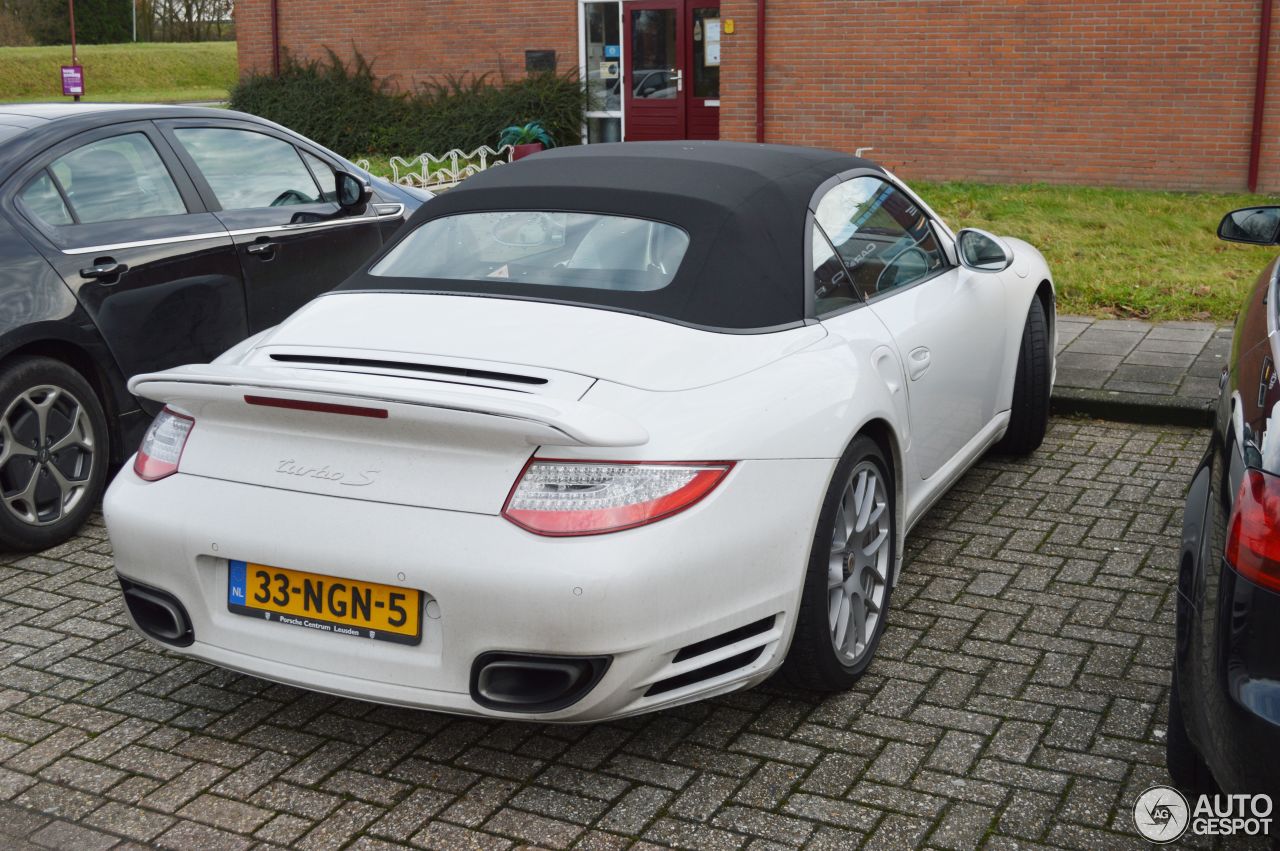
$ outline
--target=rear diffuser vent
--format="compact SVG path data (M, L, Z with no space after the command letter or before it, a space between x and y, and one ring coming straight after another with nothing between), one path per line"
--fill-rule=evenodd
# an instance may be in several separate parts
M312 355L271 354L270 358L276 362L379 369L391 369L484 380L531 385L544 385L548 383L546 378L501 372L459 367L371 359Z
M676 654L672 661L676 663L707 653L759 634L766 632L773 626L775 616L770 616L763 619L711 638L684 647Z
M671 691L739 669L755 661L763 653L764 647L758 647L701 668L654 683L645 693L647 697Z
M754 662L763 654L766 645L762 644L737 654L689 671L656 682L646 690L645 695L651 696L665 693L737 670ZM772 629L776 616L770 616L714 637L684 647L675 654L671 664L684 662L765 633Z

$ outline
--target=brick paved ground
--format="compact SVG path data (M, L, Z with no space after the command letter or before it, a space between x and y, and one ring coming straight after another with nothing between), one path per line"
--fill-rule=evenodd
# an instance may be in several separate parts
M132 843L182 848L245 848L267 842L304 849L415 847L621 848L632 841L699 848L963 848L1140 848L1130 821L1135 795L1151 783L1164 781L1163 734L1172 641L1175 547L1185 483L1204 446L1204 431L1058 420L1043 449L1028 461L986 460L931 512L909 541L908 568L898 589L879 657L854 692L826 699L771 686L624 722L578 728L483 722L326 697L211 668L156 650L126 629L103 527L38 557L0 556L0 846L92 849Z

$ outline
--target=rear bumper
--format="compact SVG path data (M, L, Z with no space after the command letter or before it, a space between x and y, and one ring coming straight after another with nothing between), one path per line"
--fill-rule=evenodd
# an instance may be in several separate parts
M543 720L590 721L645 711L754 684L769 675L786 653L819 506L834 460L741 462L713 494L682 514L639 529L594 537L561 539L533 536L497 516L417 508L285 491L181 474L149 484L126 472L111 485L104 508L120 576L176 596L189 614L195 642L170 650L253 675L337 695L459 713ZM321 574L420 589L428 602L422 642L416 647L319 632L235 615L227 607L228 559L241 559ZM574 705L553 712L509 713L484 707L472 698L472 667L477 656L490 652L609 657L611 663L598 683ZM747 665L648 696L651 687L753 646L762 649ZM768 630L704 656L673 663L678 650L772 616Z
M1225 745L1225 752L1209 762L1224 791L1244 793L1266 792L1280 797L1280 765L1274 758L1280 751L1280 595L1261 587L1242 577L1224 563L1222 595L1224 603L1219 629L1221 675L1217 687L1225 689L1229 711L1218 717L1207 717L1204 722L1213 727L1213 738Z

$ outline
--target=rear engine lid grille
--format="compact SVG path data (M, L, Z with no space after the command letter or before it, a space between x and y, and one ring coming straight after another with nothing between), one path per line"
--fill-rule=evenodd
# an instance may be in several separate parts
M254 350L241 364L247 366L287 368L293 370L313 370L317 372L383 376L417 382L486 387L516 393L570 400L580 400L595 381L594 377L545 368L473 358L461 358L429 353L357 349L328 346L268 346Z
M354 367L362 369L396 370L418 372L440 375L474 378L490 381L529 385L545 385L549 380L541 377L455 366L362 358L313 355L283 354L277 353L268 356L274 361L304 366L309 365L329 365Z

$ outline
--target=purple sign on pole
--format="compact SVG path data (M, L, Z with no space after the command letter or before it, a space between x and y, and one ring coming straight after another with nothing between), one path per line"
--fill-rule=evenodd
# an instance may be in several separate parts
M83 73L82 66L76 65L71 66L61 66L62 92L64 96L79 96L84 94Z

